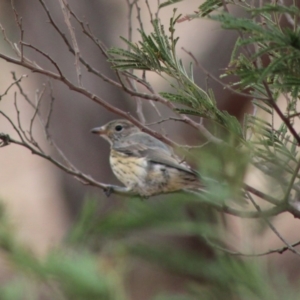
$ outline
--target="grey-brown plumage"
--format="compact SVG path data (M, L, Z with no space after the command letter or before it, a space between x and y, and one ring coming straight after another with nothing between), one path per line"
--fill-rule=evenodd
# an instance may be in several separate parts
M95 128L91 132L98 134L109 142L111 146L110 159L110 164L115 175L126 187L128 191L147 197L163 193L175 192L184 189L195 189L201 187L197 174L187 165L179 162L179 159L174 155L172 150L166 144L146 133L139 131L141 130L127 120L114 120L101 127Z

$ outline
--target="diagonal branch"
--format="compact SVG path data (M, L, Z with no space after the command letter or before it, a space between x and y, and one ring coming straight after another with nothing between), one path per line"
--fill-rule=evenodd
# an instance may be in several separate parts
M78 84L81 88L82 84L82 76L81 71L79 58L80 56L80 52L75 33L72 25L70 19L70 12L67 0L58 0L60 3L61 7L64 17L64 19L70 34L75 54L75 65L77 76Z
M263 84L267 93L269 98L268 100L274 109L281 119L285 124L293 136L296 140L298 144L299 147L300 145L300 137L290 122L289 118L284 115L278 106L272 95L271 91L268 85L264 80L263 83Z

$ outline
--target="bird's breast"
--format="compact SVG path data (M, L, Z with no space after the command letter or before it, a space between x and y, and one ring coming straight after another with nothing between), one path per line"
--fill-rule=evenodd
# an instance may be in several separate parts
M123 153L112 149L110 155L110 164L113 171L116 176L124 185L128 187L132 187L140 185L142 181L144 181L147 176L148 163L146 158L129 155Z

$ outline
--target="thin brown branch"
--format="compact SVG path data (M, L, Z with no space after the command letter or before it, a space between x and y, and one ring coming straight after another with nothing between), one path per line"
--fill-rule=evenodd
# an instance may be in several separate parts
M46 120L45 126L44 126L48 137L49 135L50 137L49 133L49 130L50 122L53 110L54 101L55 99L53 93L53 88L52 83L49 79L48 83L50 92L50 104L47 117Z
M38 48L30 44L26 43L22 43L22 45L23 45L34 50L39 53L53 64L53 65L58 72L61 77L64 77L58 65L50 56L51 55L49 55Z
M285 240L275 227L267 218L269 216L267 216L263 214L262 217L267 224L274 233L286 246L289 250L295 254L299 255L300 257L300 252L295 249L292 245ZM255 207L258 212L262 212L262 211L259 205L257 204L256 203L250 194L251 193L247 193L248 197L248 198L252 203L254 207Z
M90 29L87 24L88 31L85 27L84 24L76 15L68 5L69 12L80 25L84 34L88 36L96 45L100 50L103 55L107 58L108 58L106 51L106 49L102 42L93 35ZM39 0L39 1L48 17L49 21L49 22L62 39L70 52L74 55L76 54L75 51L69 42L66 36L60 29L57 25L52 16L49 9L48 8L43 0ZM103 80L112 84L117 84L116 82L107 77L103 74L94 68L84 60L80 54L81 53L78 53L79 61L85 66L87 70L97 76L98 76L103 79Z
M300 219L300 214L299 207L296 207L292 204L294 203L289 203L288 206L287 210L292 214L295 218Z
M272 197L256 189L251 186L247 185L249 184L244 184L244 189L249 192L268 202L274 205L280 205L283 203L281 202L275 198Z
M60 169L69 174L72 175L81 182L85 183L86 184L98 187L104 190L104 191L111 190L113 187L113 192L122 195L127 196L133 194L125 191L121 186L119 190L115 188L117 187L106 184L98 182L95 180L90 176L82 173L76 169L75 170L68 167L64 165L50 156L37 150L28 143L24 141L18 141L5 134L0 134L0 140L7 145L11 144L15 144L26 148L31 151L32 154L42 157L56 166ZM16 127L11 123L16 131L18 131ZM0 110L0 114L4 114L1 112Z
M14 80L7 88L4 92L4 93L0 95L0 102L4 96L6 96L10 89L15 85L17 85L18 87L18 85L24 77L25 78L29 76L25 74L21 76L19 76L21 77L17 79L16 77L13 78Z
M151 94L155 94L155 92L152 86L147 82L146 77L146 72L144 69L143 73L142 78L137 77L137 76L132 73L128 72L127 71L123 72L123 75L128 78L132 79L146 88ZM161 117L162 116L154 101L150 100L149 101L151 105L154 109L159 117Z
M79 53L79 59L82 64L86 67L87 71L97 76L103 80L105 82L122 89L122 85L116 81L111 79L90 65ZM76 15L71 9L70 12L71 14L80 25L84 34L95 43L105 57L108 58L105 47L103 45L91 32L90 29L87 30L84 24ZM65 36L56 25L53 20L50 14L49 10L47 10L47 12L51 25L53 25L56 30L62 38L67 46L70 52L75 56L75 52L73 48L66 38Z
M146 123L146 119L143 110L143 106L142 99L139 97L134 96L134 97L136 101L136 112L138 117L142 124L144 124ZM135 83L137 82L132 81L130 78L126 77L126 79L128 83L132 90L137 92L137 89Z
M145 1L148 11L150 18L151 23L153 24L153 20L154 22L153 17L153 16L150 5L148 0L145 0Z
M6 33L6 31L4 27L3 27L1 23L0 24L0 29L1 29L4 40L16 54L18 56L20 56L20 52L17 47L16 47L12 41L11 42Z
M20 18L16 9L15 8L14 4L14 0L11 0L11 4L14 14L16 23L19 29L20 33L20 43L19 41L20 47L20 57L23 62L24 55L23 44L24 35L24 31L22 23L22 18Z
M297 117L299 117L300 115L300 113L293 113L295 114L288 115L288 117L286 118L291 119Z
M20 93L29 104L30 106L34 108L35 106L33 102L32 102L28 96L24 91L20 83L18 82L17 81L16 84L18 88ZM15 72L11 72L13 79L16 81L17 79Z
M270 254L276 254L274 253L281 254L289 250L288 246L280 247L282 248L272 249L264 252L258 253L244 253L242 252L229 249L216 244L208 239L206 237L206 242L212 247L216 249L227 253L231 255L237 256L250 257L257 257L266 256ZM300 241L297 241L297 242L290 244L293 248L300 245Z
M278 215L281 213L285 212L285 209L281 207L275 207L267 210L261 211L263 210L257 211L244 211L235 209L230 207L226 205L221 206L215 205L213 205L213 207L220 211L225 213L231 215L242 218L252 218L250 219L256 218L269 217L273 216Z
M145 31L144 30L141 14L141 9L138 4L138 1L135 1L134 4L136 8L137 12L137 20L138 20L141 31Z
M300 137L294 128L291 124L289 120L282 112L278 106L272 95L272 93L268 85L265 81L263 81L263 85L264 85L266 91L269 98L267 101L269 102L281 119L285 124L289 130L290 132L296 140L298 144L299 147L300 145Z
M22 137L22 141L23 141L27 140L25 141L31 142L30 138L28 137L26 133L23 129L21 121L20 112L19 108L18 107L17 98L17 94L15 91L14 96L14 105L17 115L17 126L16 126L18 129L18 134L19 132L22 136L23 134L24 140Z
M22 134L19 130L18 128L6 114L0 110L0 114L10 123L14 130L18 135L21 141L21 142L26 143ZM9 145L10 143L10 137L9 135L1 134L0 137L1 141L2 139L3 145L1 146Z
M33 132L33 124L39 109L39 104L36 105L34 111L34 113L30 121L30 125L29 130L27 130L25 131L22 125L21 120L21 113L18 107L17 100L17 95L15 92L14 97L14 103L17 114L18 127L20 131L24 135L25 139L26 140L34 146L40 151L43 153L44 152L34 137ZM28 133L29 137L27 135Z
M72 46L69 42L65 34L62 32L53 19L51 14L48 8L44 2L43 0L39 0L43 8L46 13L49 20L49 22L62 39L65 44L70 52L75 56L75 52ZM115 86L120 87L121 87L121 85L115 81L109 78L99 71L93 67L87 62L83 58L79 52L79 58L80 62L84 65L88 72L89 72L99 77L105 82L107 82ZM82 27L85 34L89 34L86 30L82 22L77 18L75 14L71 11L72 16L77 20ZM98 40L98 45L100 48L103 54L104 48L102 45L99 46L99 41Z
M78 84L81 88L82 84L82 75L81 70L79 56L80 58L80 52L77 40L74 29L71 23L70 17L70 13L69 4L68 6L67 0L58 0L61 6L61 9L63 13L65 23L69 31L71 38L75 55L75 67L77 76Z
M130 0L126 0L128 8L128 18L127 16L128 20L128 39L131 43L132 39L132 17L133 7L136 1L139 1L137 0L133 0L131 3ZM128 45L128 49L129 51L129 47Z
M254 98L253 95L245 93L240 92L234 89L229 85L226 84L219 79L215 76L209 72L201 65L193 54L193 53L187 50L183 47L182 46L182 50L190 56L194 61L197 67L202 70L203 73L207 76L211 78L222 86L226 89L232 92L237 95L244 97L253 99ZM267 100L266 98L256 97L255 95L255 99L266 101Z
M284 13L284 17L285 16L288 23L292 26L294 31L295 31L297 27L297 23L296 20L297 16L295 13L295 19L293 19L291 15L287 13ZM280 4L284 6L287 5L289 4L284 3L284 1L282 0L278 0Z
M74 18L80 25L82 29L82 32L96 45L104 56L106 58L108 58L107 51L106 47L105 46L92 32L89 26L89 24L86 24L86 27L84 24L78 17L71 9L72 8L68 7L70 13Z
M158 19L159 19L159 14L160 10L159 6L160 8L160 0L157 0L157 10L155 14L155 18Z
M36 118L39 114L40 105L44 94L46 89L46 87L45 85L40 93L39 92L37 89L35 97L36 99L35 103L36 102L35 106L34 113L30 121L29 133L32 139L33 140L34 140L33 135L33 128L34 122Z
M227 4L225 0L222 0L224 11L227 13L229 13L229 8L228 10Z
M143 111L143 104L141 98L136 98L136 110L137 116L138 116L140 121L142 121L140 122L144 124L146 123L146 119L144 114Z

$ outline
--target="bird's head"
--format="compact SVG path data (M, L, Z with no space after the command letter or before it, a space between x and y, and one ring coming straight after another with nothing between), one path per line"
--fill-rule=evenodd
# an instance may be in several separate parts
M91 131L92 133L97 134L108 141L111 145L119 141L123 138L125 138L133 133L140 132L140 129L133 124L129 121L127 120L122 119L118 120L115 120L111 121L104 125L100 127L93 128Z

